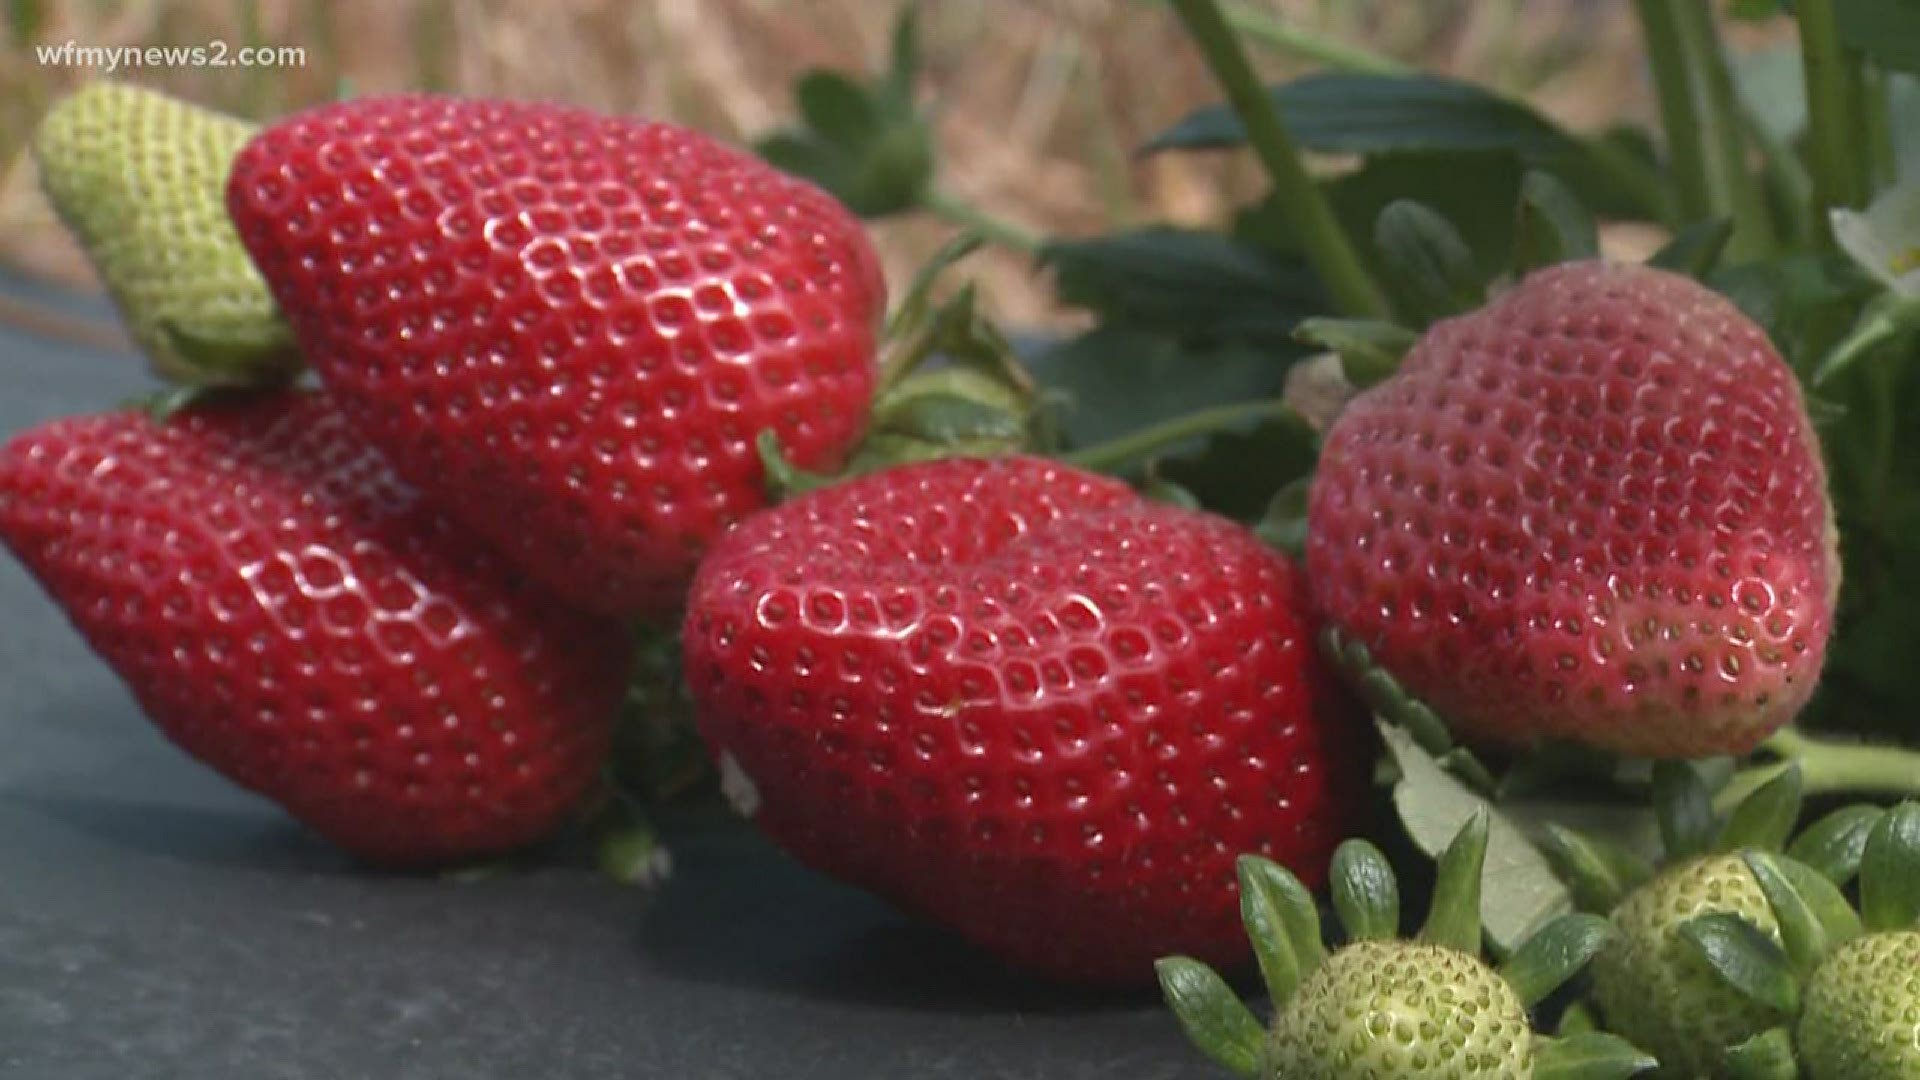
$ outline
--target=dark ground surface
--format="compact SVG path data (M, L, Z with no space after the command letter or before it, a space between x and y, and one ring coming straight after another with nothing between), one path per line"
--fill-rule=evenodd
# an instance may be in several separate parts
M652 895L617 886L584 869L552 868L468 882L374 876L351 867L264 803L234 789L166 744L18 566L0 553L0 1078L21 1080L561 1080L613 1078L905 1080L964 1077L968 1080L1179 1080L1217 1075L1192 1054L1153 997L1090 998L1005 976L945 935L907 922L867 897L804 872L739 827L693 824L673 835L676 875ZM53 416L103 408L147 387L137 358L0 327L0 438ZM17 301L24 287L0 276L0 291ZM79 316L104 318L104 310L82 304Z

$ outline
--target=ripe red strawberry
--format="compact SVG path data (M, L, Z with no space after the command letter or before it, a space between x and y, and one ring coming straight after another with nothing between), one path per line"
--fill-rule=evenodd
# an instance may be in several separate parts
M1371 648L1378 661L1473 740L1516 746L1555 736L1634 755L1685 756L1745 752L1797 713L1814 688L1824 655L1840 573L1822 460L1797 382L1760 329L1724 298L1681 276L1640 266L1582 262L1536 272L1483 310L1433 326L1392 379L1353 400L1329 433L1312 490L1306 563L1315 599L1325 616Z
M54 422L21 435L0 450L0 535L171 740L227 777L272 799L338 846L370 861L402 865L443 862L507 850L538 839L558 825L597 777L628 669L628 637L619 623L565 609L547 591L528 586L405 488L323 397L292 394L227 406L192 408L162 423L134 410Z
M951 459L896 468L812 493L752 518L718 542L695 578L684 633L685 667L703 735L742 804L770 836L799 859L948 925L1016 965L1077 982L1147 983L1157 957L1177 951L1222 964L1245 959L1235 888L1235 856L1261 852L1321 881L1333 846L1353 828L1365 783L1358 724L1318 659L1296 571L1246 530L1223 519L1143 500L1121 484L1038 458Z
M874 380L875 325L885 303L878 264L856 220L825 193L690 130L553 106L427 97L354 99L302 113L265 130L238 155L228 186L229 211L314 369L397 470L456 518L578 605L616 614L657 613L677 607L697 557L714 536L764 502L755 436L771 428L791 461L806 469L832 469L861 435Z

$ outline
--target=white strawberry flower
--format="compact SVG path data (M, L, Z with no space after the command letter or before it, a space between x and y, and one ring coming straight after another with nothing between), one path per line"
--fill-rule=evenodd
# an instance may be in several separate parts
M1886 284L1889 290L1903 297L1920 297L1920 183L1909 182L1887 189L1861 212L1837 207L1829 211L1832 230L1840 247L1872 275Z

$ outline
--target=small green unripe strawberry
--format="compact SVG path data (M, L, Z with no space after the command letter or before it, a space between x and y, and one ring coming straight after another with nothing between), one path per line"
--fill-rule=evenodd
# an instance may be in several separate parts
M1784 1021L1782 1015L1750 1001L1717 979L1679 930L1692 917L1713 912L1731 913L1746 920L1777 943L1780 929L1761 889L1741 857L1729 854L1690 859L1675 865L1629 894L1610 916L1618 935L1590 964L1595 998L1609 1027L1653 1053L1662 1063L1663 1075L1686 1077L1711 1074L1724 1047L1744 1041Z
M1722 1047L1718 1059L1707 1063L1706 1075L1746 1080L1920 1080L1920 803L1909 802L1876 816L1856 857L1836 861L1844 873L1835 875L1794 857L1749 848L1740 855L1766 902L1778 931L1777 940L1759 932L1751 920L1724 912L1711 912L1689 919L1679 931L1714 979L1760 1008L1781 1016L1781 1022L1740 1042ZM1858 870L1860 907L1857 913L1841 890L1850 864Z
M1489 821L1483 811L1469 819L1440 858L1431 908L1417 941L1398 940L1399 894L1393 872L1379 851L1363 840L1350 840L1337 851L1330 874L1333 905L1353 941L1327 956L1314 899L1293 876L1268 860L1246 855L1239 863L1242 915L1276 1012L1266 1031L1213 970L1186 957L1169 957L1158 963L1163 992L1192 1041L1209 1056L1243 1076L1263 1080L1556 1080L1619 1080L1654 1066L1654 1060L1615 1036L1593 1031L1556 1038L1534 1033L1527 1010L1574 976L1614 933L1606 920L1594 915L1569 915L1545 925L1496 970L1481 959L1480 897Z
M1338 951L1319 966L1275 1020L1268 1042L1268 1062L1272 1077L1288 1080L1344 1080L1351 1077L1409 1076L1487 1080L1524 1080L1534 1074L1534 1036L1525 1007L1511 985L1478 957L1443 946L1397 941L1360 941Z
M1801 1061L1812 1080L1920 1080L1920 929L1867 935L1842 945L1815 970L1806 988L1801 1019L1794 1029Z
M32 146L43 186L54 208L78 238L117 305L133 337L161 378L190 385L250 384L286 378L299 364L291 337L264 282L250 260L225 209L225 187L233 158L255 130L250 124L145 89L103 81L84 88L55 105L40 123Z

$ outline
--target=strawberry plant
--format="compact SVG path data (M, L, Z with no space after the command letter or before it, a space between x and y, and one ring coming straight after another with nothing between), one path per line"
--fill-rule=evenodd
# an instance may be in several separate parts
M1896 1077L1920 1076L1912 981L1914 811L1855 803L1920 794L1920 615L1920 174L1898 160L1920 20L1892 0L1735 3L1733 17L1795 20L1799 78L1761 83L1722 40L1707 0L1637 2L1661 128L1571 132L1519 100L1325 46L1330 69L1266 87L1216 0L1168 0L1224 96L1148 141L1141 154L1252 153L1271 189L1212 230L1158 224L1099 236L1036 238L965 205L944 189L910 9L877 76L813 71L795 88L796 122L745 151L679 126L550 104L405 95L336 101L254 128L137 90L91 87L49 112L34 147L49 196L87 249L156 373L185 390L157 403L30 430L0 452L0 534L172 740L365 860L419 866L515 850L592 811L609 870L651 882L667 865L649 817L661 803L717 790L791 856L947 927L1017 970L1055 981L1161 987L1195 1044L1242 1075ZM985 243L1026 250L1085 329L1016 348L963 279L965 257ZM963 229L893 300L859 218L923 212ZM1614 255L1610 225L1657 227L1668 241L1643 262ZM1275 1008L1263 1029L1226 981L1257 967ZM1350 941L1328 954L1312 889L1324 887ZM1419 942L1401 941L1401 886L1429 901Z

